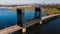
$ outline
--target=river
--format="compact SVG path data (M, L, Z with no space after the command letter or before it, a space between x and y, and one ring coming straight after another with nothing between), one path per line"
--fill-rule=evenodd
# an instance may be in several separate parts
M60 34L60 18L58 18L54 20L49 22L41 28L41 33L39 34Z
M17 12L12 11L14 10L5 9L1 9L0 7L0 29L3 29L17 24ZM34 11L25 11L24 16L24 20L27 21L34 19L34 14L35 16Z
M11 10L7 9L0 9L0 29L3 29L13 25L17 24L17 13ZM57 32L59 31L60 33L60 18L58 18L48 23L41 28L41 33L43 34L47 33L46 34ZM34 18L34 14L35 16L34 11L25 11L24 15L25 13L24 17L25 15L24 20L28 21L27 20L35 19ZM43 13L42 12L41 17L46 16L47 16L47 15Z
M17 13L11 10L7 9L1 9L0 7L0 29L6 28L13 25L17 24Z

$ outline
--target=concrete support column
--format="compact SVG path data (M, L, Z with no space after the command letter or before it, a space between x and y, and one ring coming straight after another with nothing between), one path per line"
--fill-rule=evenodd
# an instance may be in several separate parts
M22 30L22 34L28 34L26 32L26 28L25 26Z
M38 7L36 7L35 10L35 18L40 19L40 17L41 9Z
M23 25L23 14L22 9L17 9L17 16L18 20L17 18L18 22L17 25L22 27Z

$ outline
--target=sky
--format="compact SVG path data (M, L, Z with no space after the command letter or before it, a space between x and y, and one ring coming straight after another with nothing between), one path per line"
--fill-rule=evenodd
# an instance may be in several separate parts
M28 4L37 3L44 4L42 3L46 4L49 4L54 3L52 4L60 3L60 0L0 0L0 5L8 5L19 4Z

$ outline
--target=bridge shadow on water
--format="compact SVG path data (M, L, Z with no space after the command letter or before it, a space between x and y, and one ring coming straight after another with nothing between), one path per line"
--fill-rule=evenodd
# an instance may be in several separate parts
M27 27L27 29L26 33L22 33L21 30L19 30L11 34L40 34L40 24L35 24L29 27Z

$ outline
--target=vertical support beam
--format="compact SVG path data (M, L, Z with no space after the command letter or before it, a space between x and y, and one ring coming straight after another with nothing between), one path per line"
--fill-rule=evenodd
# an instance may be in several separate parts
M35 10L35 18L40 19L40 17L41 9L38 7L36 7Z
M26 28L25 26L22 30L22 34L28 34L26 32Z
M17 25L22 27L23 25L23 16L22 9L17 9L17 15L18 21Z

